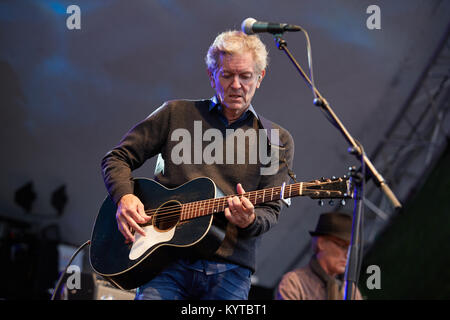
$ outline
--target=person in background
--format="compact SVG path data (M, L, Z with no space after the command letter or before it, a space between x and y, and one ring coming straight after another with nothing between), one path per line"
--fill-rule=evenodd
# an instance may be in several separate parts
M329 212L320 215L315 231L309 231L312 238L312 244L313 254L307 266L290 271L283 276L276 290L275 297L276 300L343 300L345 288L342 281L337 278L345 273L349 245L351 239L352 221L352 217L346 213L336 212ZM356 290L355 300L363 300L360 291Z

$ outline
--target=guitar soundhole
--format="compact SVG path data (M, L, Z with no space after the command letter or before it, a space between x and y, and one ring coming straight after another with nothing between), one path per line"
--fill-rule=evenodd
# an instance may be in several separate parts
M169 201L165 203L157 209L154 219L153 224L155 228L159 230L164 231L168 230L176 226L180 218L181 212L181 205L178 201Z

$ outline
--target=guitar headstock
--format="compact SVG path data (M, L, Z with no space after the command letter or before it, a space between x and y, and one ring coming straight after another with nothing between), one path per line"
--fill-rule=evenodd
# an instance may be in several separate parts
M333 177L330 179L322 178L318 180L314 180L304 183L303 190L304 194L309 197L313 199L345 199L353 197L353 188L350 177L344 176L339 178Z

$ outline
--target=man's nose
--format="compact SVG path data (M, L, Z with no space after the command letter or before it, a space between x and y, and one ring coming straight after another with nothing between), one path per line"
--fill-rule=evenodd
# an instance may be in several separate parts
M233 80L231 84L231 86L236 89L237 89L241 88L241 84L240 80L239 75L235 75L233 78Z

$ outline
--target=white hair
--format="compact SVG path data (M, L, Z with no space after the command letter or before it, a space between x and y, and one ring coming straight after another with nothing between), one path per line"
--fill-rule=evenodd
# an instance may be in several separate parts
M240 31L227 31L218 35L209 48L205 60L208 70L213 73L218 69L221 55L228 54L241 54L247 52L252 53L255 63L255 69L257 73L261 73L268 66L268 53L264 44L257 35L248 35Z

